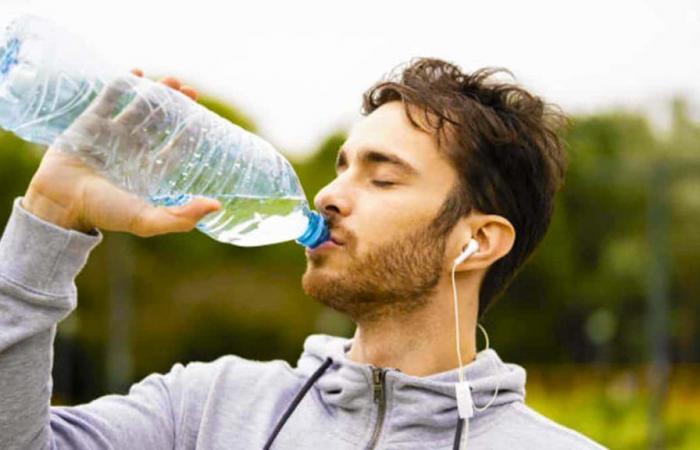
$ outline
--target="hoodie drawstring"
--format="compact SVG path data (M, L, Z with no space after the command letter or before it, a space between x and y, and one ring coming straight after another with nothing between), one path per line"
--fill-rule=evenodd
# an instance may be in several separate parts
M320 366L306 382L290 404L277 424L272 433L269 437L263 449L265 450L269 450L273 442L286 422L300 402L312 386L322 375L333 362L332 358L327 357L323 364Z
M458 418L457 426L456 428L453 446L453 450L459 450L462 433L463 425L464 427L464 421L467 419Z
M327 357L320 367L319 367L305 383L287 408L272 432L262 450L269 450L273 442L293 412L309 390L313 385L323 374L333 362L332 358ZM455 434L453 449L458 450L459 448L464 422L464 419L458 418L458 421Z

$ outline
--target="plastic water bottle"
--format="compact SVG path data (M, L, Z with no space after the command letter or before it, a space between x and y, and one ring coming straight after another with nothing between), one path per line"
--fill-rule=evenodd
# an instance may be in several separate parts
M0 39L0 126L26 140L74 153L117 185L158 205L170 206L184 204L196 195L216 198L222 205L222 209L207 215L196 227L216 240L241 246L258 246L295 239L304 246L314 247L329 239L327 223L317 212L311 211L297 177L289 162L267 142L206 109L183 94L162 84L113 69L103 62L77 37L58 28L48 20L33 16L20 16L9 23Z

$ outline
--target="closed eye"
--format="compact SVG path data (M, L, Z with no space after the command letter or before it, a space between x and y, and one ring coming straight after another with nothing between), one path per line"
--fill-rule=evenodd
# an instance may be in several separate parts
M393 186L396 184L394 182L379 180L372 180L372 184L378 187L388 187Z

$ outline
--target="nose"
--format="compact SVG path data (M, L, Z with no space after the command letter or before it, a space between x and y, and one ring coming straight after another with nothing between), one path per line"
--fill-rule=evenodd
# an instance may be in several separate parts
M350 196L347 187L343 183L340 176L319 191L315 197L314 202L315 208L331 221L337 220L350 214L351 208Z

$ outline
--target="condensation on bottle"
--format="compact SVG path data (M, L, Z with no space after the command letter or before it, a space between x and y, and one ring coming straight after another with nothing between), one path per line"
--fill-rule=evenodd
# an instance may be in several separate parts
M215 197L223 208L206 216L196 225L199 230L219 241L240 246L257 246L292 240L308 247L314 247L329 239L327 222L316 212L311 210L297 176L289 162L266 141L208 110L183 94L160 83L110 68L78 37L59 28L50 21L36 16L24 15L10 21L0 38L0 126L26 140L75 154L118 186L157 205L170 206L185 204L195 196Z

